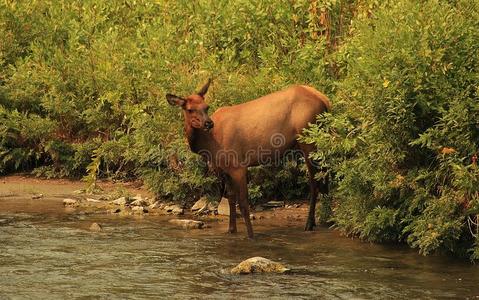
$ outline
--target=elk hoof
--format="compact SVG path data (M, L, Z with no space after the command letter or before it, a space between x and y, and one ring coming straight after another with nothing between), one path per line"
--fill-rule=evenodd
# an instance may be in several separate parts
M313 231L315 224L311 222L308 222L305 227L305 231Z

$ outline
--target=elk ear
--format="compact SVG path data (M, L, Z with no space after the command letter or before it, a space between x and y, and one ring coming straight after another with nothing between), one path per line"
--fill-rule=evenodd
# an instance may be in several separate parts
M204 96L207 92L211 82L212 80L210 79L212 78L208 79L208 81L201 89L198 93L198 95L202 96L203 98Z
M169 104L173 106L178 106L182 107L185 105L186 101L186 100L178 96L170 94L166 94L166 98Z

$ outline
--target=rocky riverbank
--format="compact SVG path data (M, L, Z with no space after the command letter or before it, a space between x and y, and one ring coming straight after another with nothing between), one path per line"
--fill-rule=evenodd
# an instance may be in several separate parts
M222 227L222 223L227 223L229 212L229 207L227 199L223 198L217 201L203 197L199 199L191 206L186 205L182 206L174 203L166 202L156 198L139 184L130 182L126 183L99 182L99 192L92 194L86 192L84 183L77 181L42 179L16 175L0 178L0 199L3 209L13 208L38 212L46 210L63 210L67 213L94 214L106 214L119 217L154 218L158 216L162 216L175 221L169 222L172 226L188 229L206 229L214 227ZM270 224L278 226L300 225L306 220L307 204L300 202L271 201L261 205L251 206L251 218L258 226ZM238 223L243 222L238 209Z

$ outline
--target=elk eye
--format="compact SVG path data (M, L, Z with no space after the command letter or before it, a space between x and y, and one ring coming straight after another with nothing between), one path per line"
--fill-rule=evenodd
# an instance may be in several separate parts
M187 111L188 113L192 113L193 111L193 109L187 109Z

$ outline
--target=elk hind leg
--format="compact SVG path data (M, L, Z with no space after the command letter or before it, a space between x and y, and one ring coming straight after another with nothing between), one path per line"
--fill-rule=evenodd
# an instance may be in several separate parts
M299 146L303 153L306 165L308 170L309 176L310 195L309 204L309 208L306 225L305 226L305 231L312 231L314 226L316 226L315 215L316 206L318 191L318 183L315 178L317 170L309 156L310 152L314 150L314 148L312 145L304 144L300 144Z

